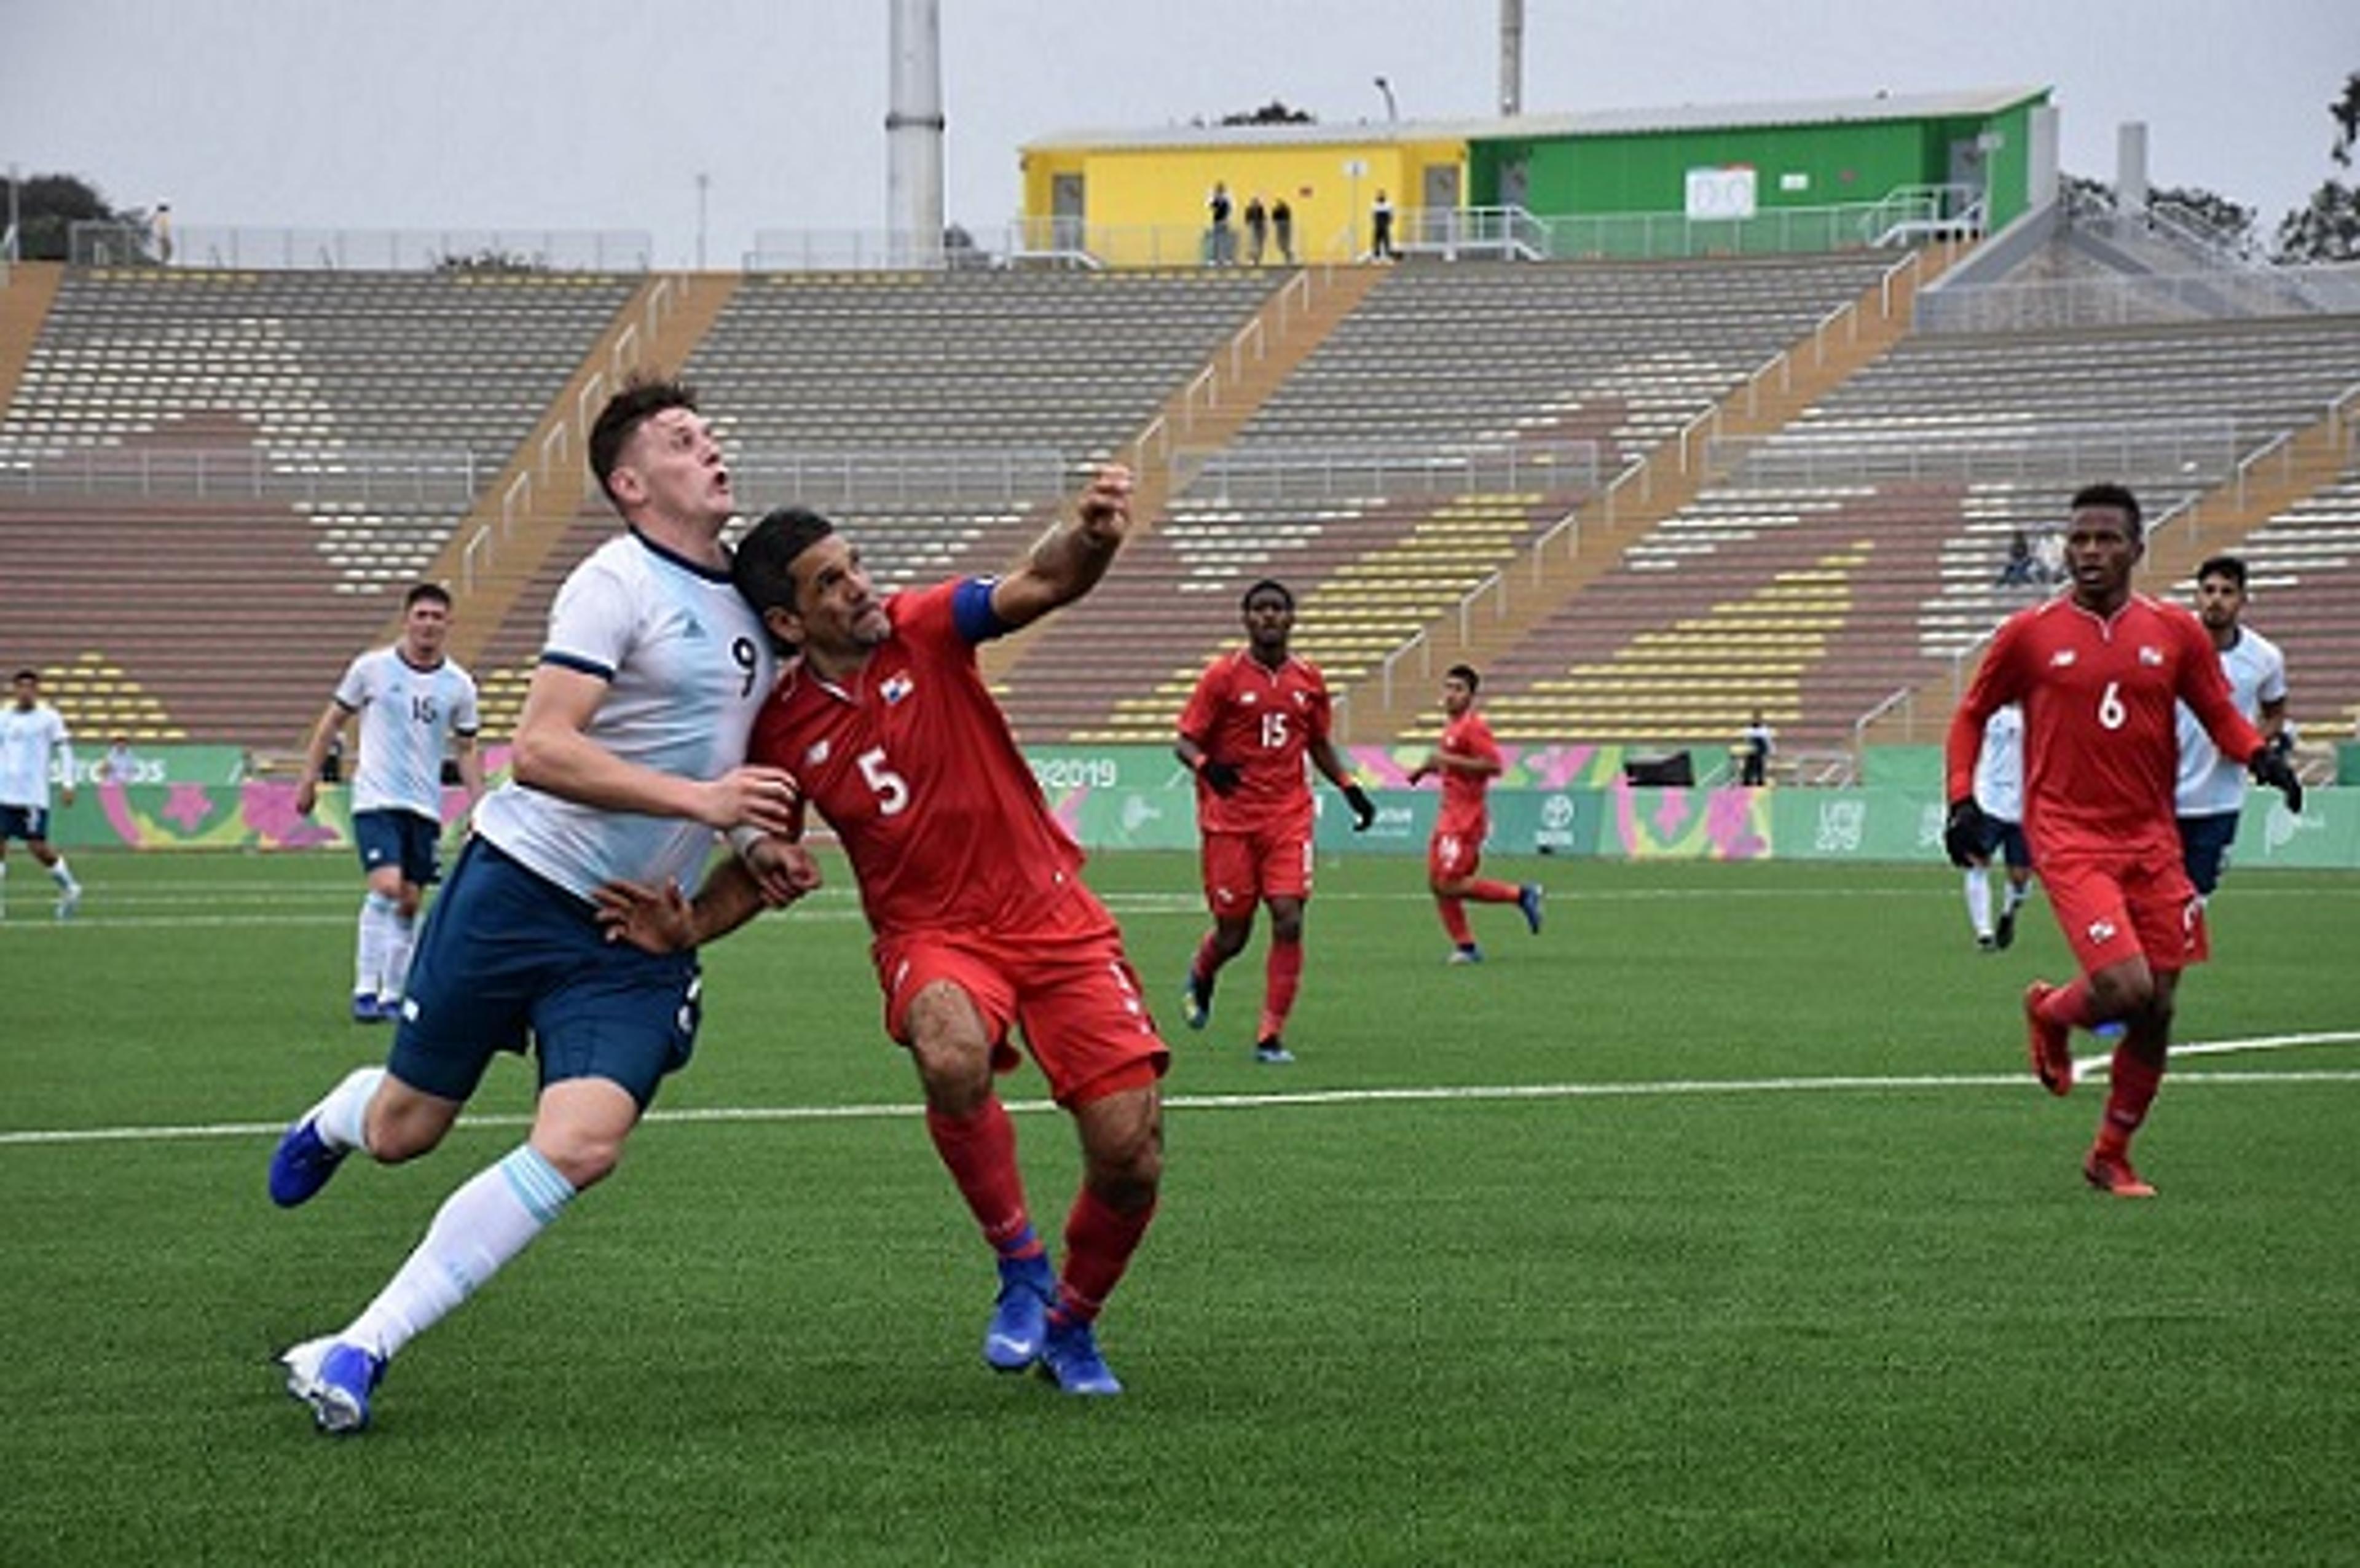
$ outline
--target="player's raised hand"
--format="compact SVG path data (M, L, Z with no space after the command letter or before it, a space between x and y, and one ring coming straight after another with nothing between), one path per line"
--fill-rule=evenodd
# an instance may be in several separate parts
M1078 500L1077 512L1080 532L1092 542L1103 544L1120 543L1130 528L1133 476L1126 465L1111 463L1100 466Z
M763 766L742 766L703 786L707 800L697 819L721 831L748 826L767 833L792 836L798 824L799 787L793 777L783 769Z

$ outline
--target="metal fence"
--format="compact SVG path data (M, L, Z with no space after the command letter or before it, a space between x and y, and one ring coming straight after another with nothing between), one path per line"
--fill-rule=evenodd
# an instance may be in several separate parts
M652 235L646 231L490 230L453 229L433 231L179 226L168 247L158 234L143 225L107 222L78 222L70 229L70 261L78 266L169 266L196 269L443 271L497 275L560 272L631 273L650 270Z
M2222 268L2183 274L2120 276L1930 289L1918 295L1916 309L1916 329L1934 332L2006 332L2234 319L2360 314L2360 264L2293 267Z
M1457 451L1421 451L1408 448L1181 449L1172 456L1175 492L1235 500L1276 501L1409 495L1426 496L1523 493L1590 494L1600 485L1601 447L1592 441Z
M753 451L735 456L730 464L733 484L741 495L758 495L769 502L850 508L934 503L1031 505L1054 500L1081 481L1081 468L1048 449L970 449L874 452L785 452Z
M2234 470L2242 446L2235 420L2225 416L2179 421L2050 423L1937 430L1911 430L1887 434L1852 430L1822 437L1714 437L1706 445L1706 465L1710 477L1754 485L1826 485L1944 479L1980 481L2107 474L2129 479L2167 478L2181 484L2218 484Z
M402 502L464 507L472 503L481 483L499 468L464 450L429 453L345 451L291 453L252 449L150 449L136 451L96 447L62 452L0 452L0 486L30 495L95 495L236 500Z

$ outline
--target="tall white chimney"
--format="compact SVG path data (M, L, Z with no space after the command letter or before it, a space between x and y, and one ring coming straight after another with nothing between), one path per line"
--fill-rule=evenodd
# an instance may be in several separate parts
M892 0L890 17L890 93L886 125L889 142L888 222L897 256L908 266L929 267L940 264L944 226L944 142L945 124L941 93L939 0Z

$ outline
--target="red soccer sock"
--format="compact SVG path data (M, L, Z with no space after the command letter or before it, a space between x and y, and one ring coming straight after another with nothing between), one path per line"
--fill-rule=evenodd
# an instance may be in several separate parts
M1437 896L1436 900L1439 916L1447 933L1455 944L1463 948L1473 944L1474 939L1467 919L1463 900L1458 898Z
M1465 897L1475 901L1484 903L1517 903L1521 891L1517 886L1490 879L1470 882Z
M1265 972L1265 996L1258 1039L1266 1040L1281 1038L1298 989L1303 964L1303 948L1300 940L1284 942L1273 939L1267 953Z
M2117 1045L2111 1060L2109 1093L2095 1141L2097 1152L2116 1158L2125 1155L2132 1139L2144 1120L2160 1085L2164 1069L2135 1056L2126 1043Z
M2053 988L2037 1009L2044 1021L2086 1030L2101 1020L2096 1016L2092 1004L2092 992L2086 976L2080 976L2066 985Z
M1208 931L1200 942L1191 962L1191 975L1199 982L1210 982L1225 961L1216 946L1215 932Z
M993 1094L971 1116L957 1119L928 1109L925 1122L940 1156L988 1240L1004 1257L1033 1256L1043 1250L1031 1226L1025 1201L1012 1122L1001 1102Z
M1125 1272L1157 1208L1153 1199L1136 1212L1119 1211L1086 1186L1077 1196L1065 1228L1065 1258L1055 1312L1069 1321L1093 1322Z

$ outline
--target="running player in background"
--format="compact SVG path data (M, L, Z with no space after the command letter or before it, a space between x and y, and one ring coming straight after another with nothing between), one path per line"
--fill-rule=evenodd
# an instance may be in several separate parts
M59 920L70 919L79 905L82 890L62 856L49 842L51 768L61 758L62 774L60 790L64 805L71 806L75 798L73 760L69 730L56 709L41 701L39 672L28 668L15 672L11 702L0 711L0 913L5 913L6 844L13 839L24 841L32 855L48 872L59 892L54 912Z
M2107 1103L2082 1170L2091 1185L2122 1197L2152 1197L2128 1154L2165 1073L2174 996L2181 970L2208 956L2202 903L2186 877L2172 817L2176 702L2185 702L2221 750L2300 805L2300 783L2235 708L2209 637L2188 611L2130 592L2131 574L2145 548L2136 498L2121 485L2094 485L2074 495L2067 547L2071 592L2016 614L2003 624L1950 724L1945 755L1950 805L1944 843L1953 863L1965 867L1988 831L1972 785L1985 725L2002 705L2021 702L2026 724L2026 830L2051 905L2082 975L2062 987L2034 981L2024 996L2033 1071L2055 1095L2073 1087L2070 1029L2119 1019L2125 1030L2113 1055Z
M721 531L736 511L727 467L690 389L676 383L632 381L608 401L588 438L591 470L629 529L592 552L560 586L515 735L512 779L483 800L472 836L421 930L414 971L386 1066L353 1072L283 1135L268 1171L272 1201L287 1208L311 1201L355 1149L389 1165L429 1152L445 1137L497 1052L533 1051L539 1091L527 1140L462 1184L438 1210L422 1240L360 1315L336 1333L293 1346L282 1356L290 1393L310 1405L322 1432L360 1431L387 1364L410 1339L448 1314L555 1221L579 1192L607 1177L663 1078L689 1062L699 1016L700 975L694 952L651 955L607 939L593 899L613 879L674 885L705 864L717 833L785 832L793 823L794 780L779 769L742 767L746 740L775 673L765 631L732 585ZM781 902L815 883L807 857L781 870Z
M360 715L360 758L351 784L351 824L367 887L358 920L351 1014L355 1022L373 1023L398 1018L424 889L440 878L442 768L446 750L455 759L471 812L483 793L484 780L475 739L478 728L476 685L468 671L444 655L453 600L440 584L421 582L405 594L403 632L398 643L355 656L311 732L295 803L301 815L312 813L322 768L349 719Z
M1964 873L1964 896L1978 949L1987 952L2007 950L2013 943L2016 914L2027 897L2032 863L2022 828L2024 727L2021 706L2011 702L1994 712L1985 726L1972 784L1975 800L1986 822L1987 833L1980 852L1971 857ZM1989 870L1994 856L2003 859L2005 869L2002 907L1994 920Z
M1535 936L1541 929L1544 889L1537 884L1511 885L1476 877L1488 831L1487 790L1503 766L1499 747L1475 704L1480 676L1470 665L1459 664L1446 671L1441 700L1447 721L1438 746L1407 776L1413 786L1435 772L1441 775L1442 803L1428 850L1429 884L1442 924L1455 945L1448 962L1457 964L1481 963L1482 954L1466 918L1465 900L1517 905Z
M2247 600L2247 568L2240 558L2221 554L2204 561L2197 573L2197 613L2216 651L2235 706L2268 744L2278 746L2285 727L2288 693L2284 656L2273 642L2240 623ZM2176 714L2180 757L2174 805L2185 868L2199 895L2209 898L2217 887L2236 833L2247 780L2245 769L2222 754L2184 703Z
M1251 586L1241 603L1247 646L1217 659L1203 674L1178 721L1175 756L1195 773L1204 885L1215 924L1196 948L1184 988L1185 1019L1192 1029L1207 1026L1218 973L1247 944L1258 905L1268 905L1272 935L1255 1052L1258 1061L1277 1065L1295 1060L1282 1036L1300 983L1304 910L1311 890L1316 808L1305 768L1306 757L1346 796L1358 833L1374 821L1374 804L1347 769L1329 739L1330 699L1320 670L1288 651L1295 606L1288 588L1268 579Z
M923 1088L928 1134L998 1261L1000 1287L981 1349L989 1367L1012 1373L1038 1365L1068 1394L1107 1396L1122 1390L1097 1346L1094 1326L1157 1210L1163 1160L1159 1082L1169 1057L1142 1000L1113 918L1079 878L1084 855L1056 822L978 665L978 645L1015 631L1090 592L1110 564L1129 528L1131 480L1127 469L1104 468L1084 492L1074 516L1049 530L1006 577L957 579L922 590L878 595L856 548L824 517L795 507L771 512L740 541L736 581L777 638L801 650L756 724L750 756L797 774L806 800L834 829L850 858L871 931L887 1034L909 1051ZM1011 1038L1016 1029L1077 1132L1085 1170L1065 1225L1063 1273L1054 1270L1026 1203L1013 1124L993 1083L1020 1062ZM709 939L757 912L751 876L735 871L710 880L693 905L644 889L609 888L607 916L617 931L654 950Z

